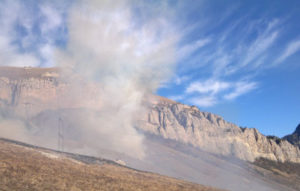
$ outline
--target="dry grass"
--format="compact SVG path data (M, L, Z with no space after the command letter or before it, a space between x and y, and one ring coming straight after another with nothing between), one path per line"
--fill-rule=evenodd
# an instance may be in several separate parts
M102 165L91 164L87 164L62 156L57 158L46 155L35 149L13 144L2 140L0 140L0 190L72 190L105 190L109 191L116 190L154 190L158 191L171 190L177 190L184 191L191 190L212 191L217 189L210 188L195 184L167 177L151 173L147 173L112 164L106 163ZM42 152L50 152L45 150Z
M288 162L283 162L285 163L273 161L263 158L259 158L253 163L254 165L263 169L265 169L263 170L256 168L257 172L264 176L268 176L268 178L279 183L295 189L296 190L300 190L300 164ZM272 173L264 173L265 170L266 170Z
M295 175L299 177L300 177L300 164L296 163L288 162L279 162L273 161L263 158L259 158L253 163L256 165L269 170L274 171L275 168L277 173L277 171L281 171L289 175Z

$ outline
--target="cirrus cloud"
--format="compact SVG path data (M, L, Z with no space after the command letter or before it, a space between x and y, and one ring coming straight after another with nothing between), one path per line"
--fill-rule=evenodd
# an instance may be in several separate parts
M211 79L204 81L195 81L190 83L185 89L185 93L181 95L169 96L169 98L178 101L185 101L190 104L195 105L202 107L209 107L214 106L219 103L230 100L234 100L243 95L248 93L252 91L258 87L258 83L244 80L235 82L235 81L230 82L226 81L222 81L213 79Z

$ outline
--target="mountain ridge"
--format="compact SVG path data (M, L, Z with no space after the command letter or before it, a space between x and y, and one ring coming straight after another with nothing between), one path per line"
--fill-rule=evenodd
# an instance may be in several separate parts
M286 140L292 144L298 146L300 150L300 123L296 128L294 132L292 134L284 136L283 139Z
M191 144L206 151L226 156L230 156L232 155L238 158L249 161L253 161L257 158L261 157L282 162L286 161L299 162L300 156L300 150L285 140L278 142L261 134L257 129L241 128L232 123L226 121L219 116L208 112L201 112L197 107L189 106L179 103L160 102L159 104L154 104L145 118L141 122L140 127L145 130L154 134L163 136L164 138L177 140L178 141Z
M287 161L300 163L300 152L298 147L293 145L289 141L282 139L278 140L273 138L262 135L257 129L241 128L234 124L226 121L220 116L207 112L200 111L199 108L182 104L164 97L153 95L146 95L143 104L148 109L142 117L137 122L136 127L150 133L161 136L166 139L172 139L177 141L195 146L205 151L226 156L233 156L243 160L252 162L257 158L263 157L271 160L284 162ZM11 111L22 118L27 119L33 118L43 111L50 109L67 108L87 108L96 109L101 107L101 102L97 98L102 93L97 84L92 84L83 82L80 86L80 95L72 82L61 78L60 73L61 71L57 68L22 68L0 67L0 74L0 108L4 108L5 111Z

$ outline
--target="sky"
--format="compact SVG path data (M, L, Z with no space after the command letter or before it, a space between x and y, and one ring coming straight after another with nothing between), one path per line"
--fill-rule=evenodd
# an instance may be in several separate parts
M113 21L120 26L121 32L134 34L134 40L141 39L134 48L139 49L132 52L138 57L151 49L163 48L163 43L156 43L167 37L174 38L174 59L168 60L175 63L164 65L172 68L172 74L166 74L167 78L160 83L159 87L155 93L185 104L196 105L202 111L207 111L220 115L226 120L244 127L256 128L265 135L275 135L280 137L293 132L300 121L300 85L299 81L300 71L300 24L298 20L300 16L300 1L257 0L227 1L216 0L158 1L127 1L114 1L115 4L120 4L129 9L119 9L112 6L104 16L114 17ZM46 67L56 66L56 52L67 48L70 35L68 24L69 13L77 0L58 1L18 0L0 0L0 65ZM130 10L126 14L130 19L123 23L121 10ZM128 44L120 43L119 48L126 48ZM81 3L89 3L98 2L90 0ZM165 30L158 30L163 26Z

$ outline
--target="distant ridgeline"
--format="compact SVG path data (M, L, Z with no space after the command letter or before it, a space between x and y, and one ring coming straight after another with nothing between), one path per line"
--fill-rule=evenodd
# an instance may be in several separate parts
M282 138L285 140L286 140L292 144L298 146L300 150L300 124L299 124L296 129L293 133Z

